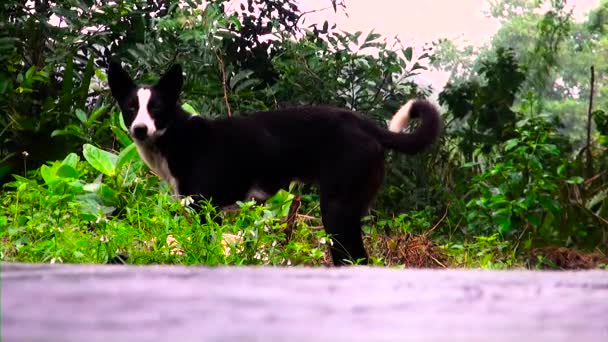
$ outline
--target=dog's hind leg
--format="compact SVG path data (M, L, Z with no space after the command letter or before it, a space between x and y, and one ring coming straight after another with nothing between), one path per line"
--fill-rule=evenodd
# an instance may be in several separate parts
M321 200L322 221L326 231L331 236L332 244L330 248L334 266L347 265L349 260L354 262L358 261L363 264L368 264L368 257L363 244L361 229L361 217L358 212L338 198L331 198L322 195Z
M361 218L366 213L382 182L384 175L383 152L367 154L365 160L358 160L356 164L349 162L337 163L331 172L327 173L320 183L321 187L321 208L323 224L326 231L332 238L331 252L333 261L336 266L348 264L348 260L365 264L369 262L367 253L364 247L361 228Z

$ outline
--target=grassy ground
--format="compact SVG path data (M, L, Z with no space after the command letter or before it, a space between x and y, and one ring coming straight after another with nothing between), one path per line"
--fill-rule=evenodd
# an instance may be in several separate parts
M117 156L90 148L85 152L86 162L73 153L62 160L42 167L6 185L2 193L0 217L1 259L7 261L54 263L119 263L142 264L161 263L195 265L331 265L328 249L329 240L322 227L317 197L313 194L295 196L296 191L281 191L262 205L241 203L231 210L220 211L208 204L199 214L185 207L181 201L172 198L166 185L153 175L128 151ZM380 219L380 214L367 217L365 227L365 243L375 265L402 267L471 267L494 268L539 267L569 268L568 263L575 259L579 261L578 268L603 267L605 256L571 255L564 262L563 255L576 252L568 251L549 259L542 252L533 257L495 235L468 238L443 235L441 227L446 217L434 219L420 213ZM201 225L199 215L205 215L209 224Z

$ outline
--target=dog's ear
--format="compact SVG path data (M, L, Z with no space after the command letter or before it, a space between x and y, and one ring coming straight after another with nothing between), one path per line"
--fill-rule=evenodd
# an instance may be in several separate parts
M122 67L120 63L115 61L111 61L109 65L108 74L108 81L111 92L114 98L120 103L124 101L127 96L136 86L135 84L129 75Z
M183 81L182 68L180 64L175 64L162 76L156 85L155 88L173 101L177 101L183 85Z

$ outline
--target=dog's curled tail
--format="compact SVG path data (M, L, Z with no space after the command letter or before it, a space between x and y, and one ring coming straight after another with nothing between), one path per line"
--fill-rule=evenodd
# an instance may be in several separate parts
M414 154L422 151L433 144L439 136L442 126L440 115L438 110L433 104L426 100L418 99L412 99L402 106L393 117L389 125L389 130L379 129L376 130L376 135L380 143L386 147L408 154ZM405 128L410 119L421 118L421 125L414 131L410 133L402 133L403 128Z

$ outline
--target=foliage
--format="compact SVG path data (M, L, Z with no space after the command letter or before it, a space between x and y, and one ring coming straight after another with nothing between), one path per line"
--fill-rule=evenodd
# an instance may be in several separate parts
M501 95L494 97L506 105L510 121L493 120L502 129L508 128L509 135L495 135L485 139L484 144L472 144L461 149L467 158L462 166L467 177L473 177L467 187L464 203L466 230L473 235L499 233L502 239L512 240L526 249L534 245L557 244L591 247L597 246L598 241L606 242L606 222L602 219L605 206L606 194L580 176L584 165L580 159L563 158L574 152L568 138L562 134L560 121L540 104L540 99L530 91L516 107L513 102L522 87L524 74L520 73L519 82L514 82L511 77L517 74L517 64L510 58L509 68L504 68L502 63L481 63L488 68L483 75L491 79L501 79L502 75L508 75L510 82L486 82L495 86L484 90L490 94L493 90ZM500 109L501 102L494 103L486 98L480 101L477 79L470 82L447 86L439 97L449 107L449 114L457 118L484 114L485 106L492 104L492 110ZM468 129L463 132L456 129L456 136L466 143L475 139L474 133L491 131L491 127L484 127L470 118ZM603 111L595 111L597 126L603 129ZM508 91L502 91L500 85L510 87ZM482 104L480 108L474 108L470 103ZM456 197L455 202L460 203L461 199Z
M465 241L464 243L456 242L447 243L443 247L450 258L452 263L466 267L474 267L479 266L483 268L494 269L504 269L516 266L518 262L514 249L510 244L509 240L502 239L498 233L486 236L477 236L471 241Z
M490 1L488 14L500 20L502 25L489 43L477 48L470 46L456 47L446 39L436 42L433 64L436 68L452 72L451 82L457 84L464 80L474 80L480 63L495 55L499 49L509 49L513 51L519 65L525 66L527 76L519 94L524 96L531 91L544 100L538 104L559 117L564 127L564 132L575 146L582 147L585 142L587 101L590 90L589 79L589 67L596 65L596 90L594 102L598 108L605 108L608 104L606 95L606 82L600 81L606 79L606 51L608 47L604 28L607 24L602 13L606 12L608 4L605 0L601 1L596 8L589 12L585 20L577 23L572 16L572 5L565 1L510 0ZM522 100L518 96L515 102Z
M421 156L403 156L388 151L385 186L364 221L365 240L375 265L409 264L398 256L419 253L406 241L436 241L451 266L505 268L521 265L530 250L544 245L608 251L608 175L603 172L607 167L608 130L606 73L608 41L605 20L608 2L603 1L581 23L575 22L564 1L492 0L489 14L501 20L502 26L489 45L477 49L441 39L434 50L415 55L415 49L398 41L391 46L378 32L344 32L329 23L304 27L299 3L291 0L249 0L233 11L226 0L170 2L134 0L117 2L63 0L54 2L11 2L0 5L0 172L2 188L0 216L1 259L7 261L53 262L297 265L327 265L327 237L323 231L315 187L296 185L282 190L265 203L238 203L234 210L220 210L207 203L197 212L186 206L189 198L172 198L168 188L141 161L107 89L105 69L111 57L127 63L137 79L152 83L171 63L181 62L186 74L183 108L195 115L217 117L281 107L314 104L334 105L360 111L382 126L409 97L430 97L431 89L418 86L414 77L429 64L451 72L450 83L438 94L446 127L438 144ZM590 65L597 70L590 145L585 146ZM432 255L426 265L444 265ZM334 12L345 3L331 0Z
M553 234L552 228L560 218L564 208L560 202L560 188L568 182L579 185L583 178L577 177L567 180L566 173L568 162L560 158L560 151L558 146L559 138L553 130L554 125L546 115L538 115L521 119L516 123L515 136L500 145L496 160L486 161L486 165L482 166L483 171L473 179L471 195L472 199L466 204L468 208L467 221L470 229L477 232L485 230L486 233L495 231L507 235L520 235L527 229L537 230L541 233Z
M465 155L472 156L475 146L481 145L483 151L487 153L496 142L504 141L512 136L516 117L512 109L517 94L526 76L519 66L512 51L501 49L497 50L495 59L481 62L478 72L483 79L483 83L473 80L456 84L448 84L439 96L439 102L449 107L451 116L457 120L465 120L466 123L457 128L457 134L462 137L460 146Z
M164 5L142 0L116 4L99 1L67 1L4 2L0 7L0 110L4 114L0 118L0 182L5 182L10 173L21 173L23 169L23 153L27 153L27 163L36 168L46 161L58 159L75 150L84 142L96 142L102 144L110 144L106 131L109 125L103 120L109 109L105 97L99 97L100 93L106 90L100 87L104 77L98 67L106 65L107 59L117 51L121 43L135 44L143 38L150 11L162 16L167 10Z
M171 199L164 184L157 182L153 177L143 178L143 165L132 145L117 154L87 144L83 147L85 162L72 152L63 160L44 165L28 178L16 176L16 180L6 185L14 190L2 199L2 207L6 209L0 217L2 229L2 260L57 262L84 262L107 263L125 262L134 263L169 262L189 264L257 264L320 263L324 254L321 249L328 240L323 230L311 231L304 222L300 222L289 243L285 243L285 220L294 196L284 191L279 192L264 206L256 206L253 202L241 203L238 213L231 215L217 213L209 203L203 212L207 220L202 220L196 212ZM238 235L241 240L227 247L230 252L226 253L222 241L224 232ZM220 225L216 218L224 218Z
M411 80L417 70L425 69L423 64L428 55L413 56L413 49L409 47L388 47L386 40L380 40L382 36L371 31L366 36L360 31L351 34L347 32L328 34L325 40L309 32L304 38L292 43L288 41L286 51L274 59L276 70L282 75L276 86L277 91L275 96L280 99L289 99L289 105L315 104L327 104L343 107L370 114L382 124L403 104L403 99L421 95L429 92L421 89ZM378 54L371 54L369 50L375 50Z

